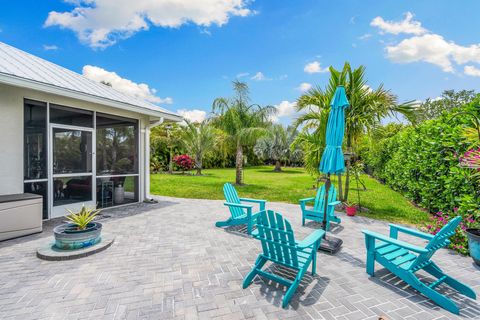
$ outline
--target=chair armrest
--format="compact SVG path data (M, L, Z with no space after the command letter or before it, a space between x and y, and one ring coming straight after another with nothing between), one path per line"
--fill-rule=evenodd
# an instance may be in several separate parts
M328 206L335 206L342 203L341 201L335 201L328 203Z
M300 199L299 202L302 203L310 202L315 200L315 197L312 197L308 198Z
M309 247L316 243L317 241L321 240L324 235L325 235L325 231L321 229L317 229L300 242L298 244L297 242L297 247L301 249Z
M393 238L397 238L398 234L398 231L414 236L428 240L430 240L435 236L430 234L422 232L418 230L398 225L394 224L389 224L390 226L390 236Z
M370 231L368 230L362 230L366 237L372 237L379 240L401 247L407 250L415 252L420 254L429 252L429 250L411 244L403 241L392 238L389 237L379 233Z
M245 198L239 198L240 200L241 201L255 203L265 203L268 201L264 200L255 199Z
M248 205L235 203L225 202L224 205L226 206L230 206L242 208L247 209L252 209L253 207L252 205Z

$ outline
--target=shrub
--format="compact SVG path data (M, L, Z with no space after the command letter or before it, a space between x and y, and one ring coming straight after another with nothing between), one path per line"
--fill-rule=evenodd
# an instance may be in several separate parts
M464 229L470 226L480 218L478 211L480 207L480 190L479 171L475 168L475 164L478 159L479 151L471 148L471 143L466 141L463 133L467 127L471 127L471 120L466 117L452 117L457 111L467 111L480 115L480 96L475 101L451 113L445 113L437 119L426 121L415 127L411 126L401 129L396 134L387 136L382 139L370 139L366 147L364 142L360 149L360 156L366 164L368 172L395 190L399 191L412 201L433 213L432 221L427 230L433 233L447 221L454 211L461 215L463 219L462 225L452 240L451 247L459 252L466 253L468 249Z
M183 171L188 171L192 169L193 167L193 160L188 155L184 154L185 155L180 155L176 156L173 158L173 162Z

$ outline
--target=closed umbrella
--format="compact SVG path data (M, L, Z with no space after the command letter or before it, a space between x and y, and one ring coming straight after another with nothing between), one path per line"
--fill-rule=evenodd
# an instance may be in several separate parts
M328 202L328 196L331 185L330 174L336 174L343 173L345 169L344 157L343 155L342 146L345 130L345 110L349 105L344 86L338 86L330 104L331 109L329 114L326 131L326 146L322 156L319 169L321 173L327 174L327 180L325 184L325 204L323 222L323 228L326 229L326 218ZM339 250L343 242L341 239L325 236L320 248L322 250L334 253Z

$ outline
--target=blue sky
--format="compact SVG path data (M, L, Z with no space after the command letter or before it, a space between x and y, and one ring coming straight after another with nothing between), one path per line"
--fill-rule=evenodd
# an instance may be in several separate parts
M340 68L346 60L354 66L365 64L370 87L375 87L382 83L403 101L438 97L444 89L477 89L480 84L480 20L476 18L480 10L480 2L432 0L418 1L324 1L258 0L254 1L234 0L137 0L71 0L67 1L31 0L3 2L0 14L0 40L80 73L84 72L95 80L112 79L118 90L129 90L173 111L199 110L209 112L214 97L231 95L231 82L238 76L249 83L254 103L279 105L280 121L287 124L293 117L293 102L301 95L300 84L325 86L329 74L323 69L331 65ZM201 117L201 111L189 114Z

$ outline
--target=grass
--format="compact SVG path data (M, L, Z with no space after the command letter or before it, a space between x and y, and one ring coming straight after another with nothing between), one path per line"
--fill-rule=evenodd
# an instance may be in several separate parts
M301 168L285 168L282 173L273 172L271 166L247 167L244 172L244 186L237 187L240 196L267 200L273 202L283 202L297 204L299 199L314 196L316 191L313 189L314 179ZM203 170L204 176L185 175L151 174L151 194L185 198L208 199L223 199L222 185L227 182L235 182L235 168L211 169ZM428 214L413 205L400 194L394 191L387 186L368 176L361 176L367 186L367 191L360 190L361 204L370 210L358 214L369 217L394 222L418 225L428 221ZM349 200L357 200L357 190L351 186Z

